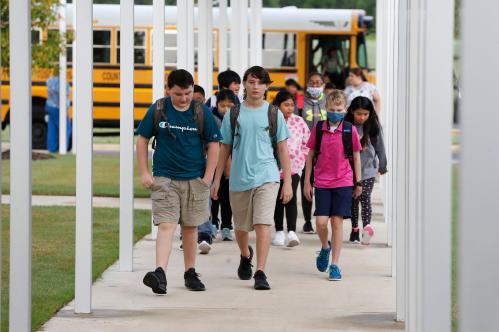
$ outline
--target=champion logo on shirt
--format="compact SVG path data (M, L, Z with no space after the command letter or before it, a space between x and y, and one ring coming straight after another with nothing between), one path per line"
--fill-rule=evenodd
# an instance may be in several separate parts
M159 122L159 127L163 129L167 128L168 127L171 129L175 129L181 131L181 132L188 131L197 131L199 130L195 127L188 127L182 126L172 125L167 122L163 121L164 122Z

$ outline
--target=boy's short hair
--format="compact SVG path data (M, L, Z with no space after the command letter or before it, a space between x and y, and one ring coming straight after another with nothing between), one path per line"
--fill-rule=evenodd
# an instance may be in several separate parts
M194 85L194 80L192 75L187 71L183 69L179 69L177 70L173 70L169 75L168 74L167 85L170 90L174 86L176 85L182 88L186 89Z
M205 96L205 90L200 86L196 84L194 86L194 93L200 93L204 98Z
M229 89L223 89L219 91L217 95L217 106L218 104L218 103L223 101L228 100L232 102L235 106L237 103L237 98L233 91Z
M341 90L336 89L332 90L332 92L327 95L326 100L326 104L332 103L335 105L340 105L342 104L346 106L347 100L345 93Z
M230 70L225 70L227 71L220 72L217 77L217 79L220 89L228 88L233 82L238 83L236 84L241 84L241 79L239 75L234 71Z
M292 78L290 78L285 81L285 86L292 86L296 87L299 91L300 90L302 89L300 85L299 85L297 81Z

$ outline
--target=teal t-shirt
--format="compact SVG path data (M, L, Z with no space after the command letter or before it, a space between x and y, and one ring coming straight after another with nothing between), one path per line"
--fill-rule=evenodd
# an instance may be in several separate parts
M260 108L248 108L242 103L240 107L240 112L238 118L239 127L236 131L233 143L230 121L230 113L226 114L223 119L221 131L223 138L222 143L233 146L231 170L229 182L230 190L234 192L239 192L249 190L260 186L269 182L280 182L280 176L276 161L273 154L271 139L269 135L268 110L268 103L265 102ZM277 135L277 143L289 138L290 134L283 116L281 112L278 112Z
M170 98L166 98L164 105L171 132L175 135L175 139L168 133L167 124L163 121L159 123L159 132L156 141L156 148L153 157L153 175L165 177L180 180L188 180L204 176L206 164L206 160L203 148L194 117L193 103L187 111L183 112L179 111L174 108ZM214 116L209 111L207 107L203 105L204 111L204 139L206 143L220 141L222 137ZM152 104L139 125L136 133L150 140L153 134L153 116L155 104Z

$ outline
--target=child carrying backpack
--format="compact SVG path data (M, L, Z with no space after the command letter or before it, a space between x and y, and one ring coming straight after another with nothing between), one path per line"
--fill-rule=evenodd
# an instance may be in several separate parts
M329 268L329 280L342 280L341 270L338 265L343 241L343 219L351 217L352 196L358 198L362 191L361 182L356 180L361 178L361 167L360 156L361 146L357 130L351 123L343 121L346 111L346 98L342 91L334 90L327 98L326 104L327 116L327 121L319 121L313 129L307 145L310 149L306 163L306 171L304 189L304 193L307 199L311 202L313 192L311 181L312 167L314 171L314 182L316 206L315 212L317 232L322 245L320 252L316 260L316 266L319 271L325 272L329 264L329 258L331 254L331 264ZM332 228L332 239L328 242L328 225L330 221ZM351 161L354 165L352 170Z
M352 199L352 229L350 237L350 242L360 243L358 222L359 214L359 201L362 206L362 219L363 225L362 240L362 244L368 245L374 234L374 229L371 224L372 209L371 200L371 195L375 180L376 174L384 175L387 171L387 162L381 126L373 104L369 98L360 96L353 99L349 107L345 120L354 124L358 132L361 139L362 151L360 155L361 159L362 179L361 178L362 189L362 193L360 197Z

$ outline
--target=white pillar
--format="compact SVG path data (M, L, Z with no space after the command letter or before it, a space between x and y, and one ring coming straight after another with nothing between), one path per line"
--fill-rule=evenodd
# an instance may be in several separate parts
M227 0L219 0L218 23L218 30L219 28L218 38L219 42L218 49L219 54L218 55L219 59L218 60L218 72L226 71L228 67L227 48L227 44L228 38L227 31L228 21L227 4Z
M194 75L194 7L193 0L177 0L177 65L177 69L185 69Z
M93 117L93 71L92 67L93 61L93 38L92 27L93 17L91 0L80 0L76 2L77 10L76 22L77 28L76 41L78 53L73 56L78 57L77 68L78 81L77 86L77 104L80 111L77 124L78 143L76 161L76 213L75 284L75 313L91 313L92 259L92 181L88 180L92 178L92 139Z
M165 34L164 30L165 12L165 0L153 0L153 58L152 56L153 63L153 102L165 96L165 91L164 66L165 60ZM153 223L151 217L151 237L154 241L157 236L157 228ZM180 9L178 7L177 12L177 21L178 23L180 12L179 14ZM177 54L177 58L178 60L181 54ZM177 40L179 39L179 35L177 33Z
M250 45L250 51L251 55L249 65L251 66L255 65L262 66L262 0L251 0L251 18L249 26L250 28L250 38L251 42Z
M498 150L499 138L493 134L495 124L499 122L499 116L495 99L497 86L493 79L499 76L499 67L485 64L495 63L499 57L499 37L496 29L491 26L496 19L499 11L499 2L481 0L471 1L467 0L462 2L461 56L463 97L460 109L462 131L461 152L461 162L459 186L458 282L459 305L458 324L460 331L496 331L499 324L499 316L497 312L499 305L499 269L497 256L499 249L495 236L499 212L497 197L499 158Z
M406 272L407 262L407 253L406 246L408 242L406 233L408 216L407 203L407 156L406 152L408 127L406 110L408 109L408 70L407 72L408 59L407 22L408 16L407 1L398 1L398 7L396 13L398 20L396 28L398 29L398 45L396 58L398 63L397 77L396 110L396 120L394 124L396 145L392 169L389 171L393 173L397 194L393 203L396 207L393 223L396 224L394 231L394 237L396 240L392 249L394 254L396 272L394 274L396 277L396 317L397 321L404 321L406 316L406 298L407 276Z
M242 54L240 35L241 25L240 10L241 2L234 0L230 2L230 65L230 69L236 72L241 76L241 52ZM244 0L242 1L248 1Z
M10 265L9 308L9 331L31 332L31 223L32 218L31 207L31 129L32 120L31 107L31 1L9 0L9 17L10 31L16 31L10 35L10 54L15 56L10 56L10 110L11 142L17 142L11 145L10 158L10 193L11 197L10 214Z
M134 209L134 184L133 180L134 168L134 55L134 0L121 0L120 9L120 17L121 21L120 32L120 230L119 255L120 271L133 271L133 247L134 219L133 215Z
M60 17L59 22L59 29L62 40L64 40L64 45L63 50L59 56L59 126L59 153L63 155L67 153L67 92L67 77L66 44L66 0L60 0L59 13Z
M239 33L239 41L241 50L239 56L240 54L239 70L238 72L242 79L244 73L248 68L249 61L248 24L248 0L241 0L239 6L240 13L239 16L240 21L239 22L240 26Z
M73 10L72 17L73 35L72 50L72 108L72 153L75 154L77 149L76 146L77 142L76 140L77 134L76 129L77 131L77 121L76 88L77 77L76 68L76 52L77 54L76 45L76 38L74 38L76 35L76 17L77 15L76 10L76 6L73 2L72 6Z
M407 273L408 287L406 296L407 304L406 331L449 332L451 327L451 146L452 100L453 26L453 0L430 1L422 0L414 0L409 3L407 43L409 57L407 61L407 85L408 107L406 111L408 127L406 134L407 174L406 178L408 225L406 231L408 242Z
M212 13L213 5L212 0L199 0L198 3L198 77L198 84L205 89L206 96L211 96L213 83L212 81L213 67L213 54L212 50L213 46L212 39Z

